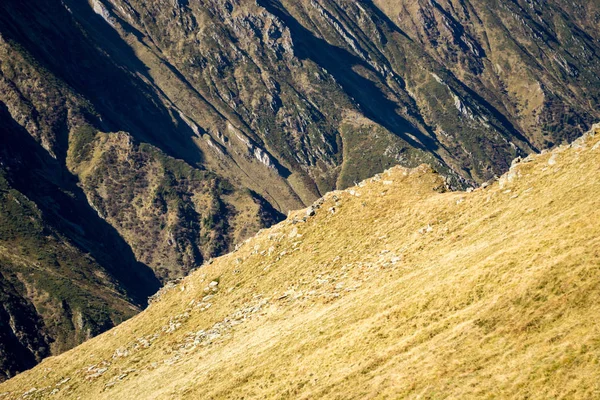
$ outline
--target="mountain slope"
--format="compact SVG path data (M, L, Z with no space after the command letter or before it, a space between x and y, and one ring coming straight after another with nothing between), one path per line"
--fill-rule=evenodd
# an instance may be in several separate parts
M260 172L243 158L245 143L251 143L251 152L258 148L267 159L279 164L278 172L304 203L320 193L361 180L382 167L400 163L409 167L432 161L470 181L482 181L504 171L516 153L550 146L583 133L597 115L599 58L599 40L586 33L587 23L577 8L565 13L559 2L543 6L528 2L509 4L485 0L468 1L420 2L410 7L403 2L305 1L211 1L170 3L112 0L94 2L97 24L117 33L148 68L148 75L175 107L198 127L203 140L198 142L210 167L227 176L235 176L261 194L266 190L238 175L236 165ZM283 207L288 202L275 191L268 194ZM377 132L366 139L364 130ZM354 166L363 159L360 170Z
M237 187L207 171L171 157L150 143L141 143L125 132L104 133L109 128L92 104L44 66L43 58L30 52L12 38L2 35L0 39L0 219L0 295L3 306L0 312L0 381L31 367L48 355L58 354L116 325L139 312L164 281L182 276L211 257L227 251L237 242L279 219L279 214L256 193ZM66 32L64 36L76 40L78 34ZM0 29L11 29L5 20ZM137 101L138 106L147 111L142 101ZM3 19L16 16L4 13ZM51 12L45 20L52 22Z
M3 337L0 341L0 381L32 366L46 356L64 351L116 325L140 311L147 302L146 298L158 289L159 283L149 268L137 262L127 244L91 209L80 190L55 160L28 135L11 117L5 108L0 107L0 123L3 128L3 138L9 140L0 150L0 294L2 301L0 316Z
M183 277L212 258L227 252L260 229L281 220L288 211L304 207L331 190L342 189L395 165L414 167L426 162L446 177L453 188L474 186L506 171L512 158L575 139L600 117L600 42L596 30L600 7L596 0L580 5L553 1L439 0L433 1L265 0L143 0L51 0L40 2L5 0L0 3L0 141L6 185L29 199L27 207L37 212L37 244L49 230L76 251L67 276L77 275L99 298L83 306L78 289L44 284L43 274L33 275L25 286L16 277L34 267L37 258L59 259L64 248L45 244L38 255L34 244L28 260L2 268L2 295L15 300L27 318L12 331L22 345L30 349L32 361L62 351L106 329L141 308L160 284ZM30 241L27 218L14 220L13 236L1 237L0 257L15 260L11 244ZM8 376L20 370L18 358L0 351L0 362L9 365ZM53 326L62 319L71 321L49 333L30 336L33 325ZM63 299L70 307L41 307L36 298ZM82 306L90 316L82 331L72 320ZM14 199L8 195L0 217L10 220ZM63 274L65 267L52 262L46 266L48 274ZM9 310L2 317L4 322L19 312Z
M516 162L498 181L470 193L445 191L444 179L425 166L410 170L396 167L349 190L330 193L306 210L292 213L287 220L245 242L237 251L219 258L172 287L165 288L146 311L108 332L60 356L52 358L0 386L4 398L78 398L340 398L431 397L476 398L488 396L542 398L593 398L598 389L600 287L598 246L600 134L600 128L573 144Z
M428 54L450 70L463 82L502 113L538 148L547 148L567 137L571 141L578 135L579 127L587 117L595 113L589 106L598 103L598 92L588 92L585 87L594 86L598 69L596 44L599 40L594 30L589 28L589 23L600 19L600 2L592 1L583 5L558 1L514 1L504 2L492 0L478 1L468 0L398 1L374 0L375 4L414 41L420 44Z

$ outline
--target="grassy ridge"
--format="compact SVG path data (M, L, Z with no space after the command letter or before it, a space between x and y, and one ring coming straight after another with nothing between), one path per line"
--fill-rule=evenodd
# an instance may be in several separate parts
M218 259L164 292L146 311L110 331L1 385L4 398L17 398L27 392L30 398L114 398L432 398L526 397L531 398L594 398L598 393L600 287L599 192L600 138L596 136L517 163L499 181L472 193L446 192L443 179L425 166L413 169L394 168L347 191L330 193L315 205L316 213L302 211L291 214L286 221L256 235L235 252Z

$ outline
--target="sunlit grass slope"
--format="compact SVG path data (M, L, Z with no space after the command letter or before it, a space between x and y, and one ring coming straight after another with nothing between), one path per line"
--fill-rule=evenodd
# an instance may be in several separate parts
M215 260L164 293L146 311L114 329L1 385L0 398L77 398L86 399L337 398L600 398L600 135L590 135L574 144L518 162L497 182L469 193L444 192L444 180L425 166L412 170L394 168L350 190L330 193L312 209L292 213L287 220L247 241L235 252Z

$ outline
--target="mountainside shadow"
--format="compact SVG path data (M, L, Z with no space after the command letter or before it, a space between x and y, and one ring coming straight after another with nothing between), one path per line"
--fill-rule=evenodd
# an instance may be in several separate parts
M40 208L46 222L64 236L84 253L89 253L95 261L114 277L131 300L143 308L147 303L147 298L158 290L160 283L149 267L137 261L130 247L119 234L116 229L98 215L96 211L90 206L82 189L78 187L76 178L33 139L28 132L12 119L5 104L0 101L0 125L2 129L3 151L10 155L12 167L10 167L11 185L30 199Z
M57 0L35 3L6 0L0 6L6 11L0 17L0 32L6 37L13 40L29 52L37 62L88 100L103 119L96 127L100 130L113 132L126 131L139 141L147 142L167 151L172 156L183 159L191 165L199 165L203 160L202 153L192 139L197 135L178 115L162 103L160 89L155 86L146 66L138 59L133 50L105 20L94 12L88 2L68 1L69 11ZM62 137L58 142L67 143ZM67 150L61 149L62 154Z
M435 152L439 147L436 141L424 134L396 111L401 105L389 100L379 87L372 81L362 76L352 68L358 66L372 72L377 73L370 65L360 58L347 50L330 44L326 41L317 37L284 9L281 4L273 0L258 0L257 3L282 20L290 30L294 41L296 55L301 59L309 59L327 70L342 87L347 94L358 104L362 112L370 119L382 126L408 143L413 147L431 152Z

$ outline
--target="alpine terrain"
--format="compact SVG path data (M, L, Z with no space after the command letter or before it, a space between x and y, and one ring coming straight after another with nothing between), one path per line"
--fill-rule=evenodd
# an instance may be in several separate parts
M145 311L107 332L0 385L0 397L8 399L83 398L87 399L348 398L551 398L594 399L600 390L600 224L600 127L571 145L516 161L507 173L495 182L470 192L447 192L444 178L425 165L412 169L396 167L344 191L331 192L305 210L294 212L284 221L244 242L236 251L215 260L178 283L164 287Z
M345 223L355 220L369 233L387 225L387 220L433 222L438 212L415 200L429 192L432 180L439 190L470 190L509 171L512 160L572 142L600 120L600 1L517 0L1 0L0 9L0 382L122 323L144 309L155 291L200 269L190 281L201 286L198 276L238 265L211 260L228 253L260 230L281 222L290 211L304 208L331 191L343 190L394 166L420 169L386 188L368 189L393 193L373 206L356 199ZM207 314L225 318L238 307L269 307L294 300L294 292L284 301L257 306L271 295L260 290L279 291L316 279L311 272L296 276L291 263L274 275L283 281L265 282L260 277L269 271L245 263L234 282L256 279L255 302L219 300ZM378 239L352 229L322 225L310 231L327 239L306 253L289 243L275 253L261 247L272 258L303 255L304 263L326 250L329 262L362 244ZM378 319L375 308L388 304L368 297L385 295L401 304L382 284L381 290L360 290L365 312ZM135 321L152 321L159 309L175 318L178 298L171 296ZM432 292L422 301L450 301L445 288L452 284L441 273L439 287L411 286ZM332 376L284 388L304 393L311 388L342 385ZM555 195L575 196L562 186L561 176L578 175L566 168L551 174ZM322 336L299 319L296 323L312 332L306 346L329 343L325 325ZM411 237L400 236L392 252L410 255ZM92 383L98 394L119 366L113 366ZM460 266L481 273L482 254L464 251L475 261ZM250 394L264 389L252 386L258 375L237 375ZM149 329L154 336L157 322L135 322L117 329ZM438 324L443 314L414 313L425 323ZM523 215L518 223L549 223L539 215ZM265 327L252 340L266 340L277 332ZM482 206L464 217L464 221L495 209ZM401 328L425 333L419 321L411 321ZM464 194L439 194L434 205ZM386 284L402 285L402 279L383 274ZM489 239L474 230L462 240ZM358 371L349 358L342 374ZM320 210L315 220L339 215ZM382 347L397 333L383 332ZM153 353L161 374L163 353ZM590 207L594 198L581 198L581 207ZM566 220L577 224L582 215L570 214ZM546 190L540 182L531 182L532 190ZM111 361L98 350L98 363ZM423 163L440 175L424 173ZM522 260L505 268L524 268ZM556 196L554 208L568 199ZM399 266L389 274L407 273ZM505 206L526 200L525 194ZM562 344L562 336L547 346ZM84 388L71 383L73 393ZM285 389L269 385L276 394ZM193 296L186 288L179 296ZM415 310L429 305L415 302ZM552 248L550 239L539 244ZM278 376L274 382L292 382Z

